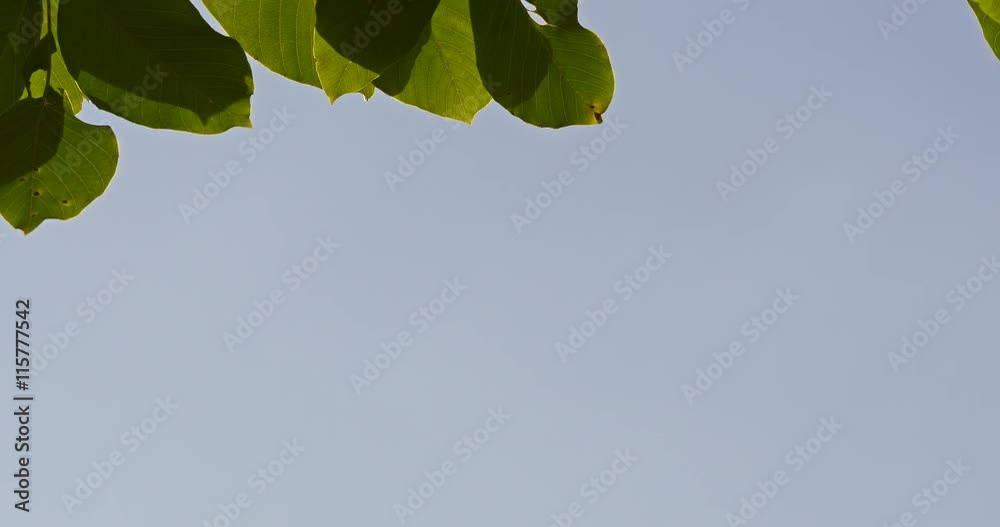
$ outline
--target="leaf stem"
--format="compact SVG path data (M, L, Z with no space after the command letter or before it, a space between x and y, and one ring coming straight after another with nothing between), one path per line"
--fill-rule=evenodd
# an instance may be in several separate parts
M52 22L52 6L51 4L52 0L42 0L46 18L47 30L52 36L53 40L55 39L54 30ZM51 82L52 66L50 61L46 74L46 91L52 88Z

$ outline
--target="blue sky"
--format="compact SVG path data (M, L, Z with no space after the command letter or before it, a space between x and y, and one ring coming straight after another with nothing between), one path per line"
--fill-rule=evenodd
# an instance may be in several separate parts
M208 137L148 130L86 108L83 119L113 124L122 150L119 169L106 194L72 222L47 222L27 239L3 226L0 251L8 277L1 288L8 302L31 297L36 349L49 345L50 358L34 376L33 513L2 512L22 526L201 526L239 508L232 525L263 526L325 522L372 526L645 525L974 525L994 517L989 502L998 490L996 350L1000 281L987 279L997 252L997 102L1000 68L966 5L928 0L889 33L894 1L815 2L714 0L707 2L583 2L581 19L606 41L615 67L618 92L602 126L553 130L533 129L491 104L469 128L377 95L370 103L352 95L330 106L320 90L293 84L255 65L254 128ZM67 508L67 497L111 459L123 461L80 503ZM677 56L713 27L719 34L680 70ZM402 182L395 180L402 158L420 161ZM927 343L904 357L904 339L923 341ZM429 482L434 495L406 503ZM733 180L733 166L754 172Z

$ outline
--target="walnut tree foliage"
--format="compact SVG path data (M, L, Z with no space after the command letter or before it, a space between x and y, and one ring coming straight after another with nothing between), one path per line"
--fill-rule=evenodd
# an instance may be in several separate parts
M13 226L28 234L48 219L72 219L104 192L117 170L118 142L111 128L89 124L76 117L85 102L140 126L202 134L218 134L235 127L249 127L254 83L247 55L284 77L323 90L332 104L343 95L358 93L368 100L377 90L407 104L444 117L468 123L492 100L529 125L552 128L599 123L614 94L614 78L608 53L600 38L579 23L578 0L534 0L532 13L520 0L202 0L228 36L215 31L188 0L0 0L0 213ZM1000 58L1000 0L968 0L994 53Z
M492 100L529 125L552 128L600 123L614 93L614 78L608 53L599 37L579 23L578 0L535 0L532 11L518 0L204 0L205 6L229 36L214 31L190 0L0 0L0 213L13 226L28 234L47 219L72 219L104 192L115 173L119 157L117 140L110 127L87 124L76 117L84 101L140 126L202 134L218 134L235 127L249 127L254 83L247 55L284 77L322 90L332 103L345 94L359 93L367 100L378 90L404 103L444 117L468 123Z

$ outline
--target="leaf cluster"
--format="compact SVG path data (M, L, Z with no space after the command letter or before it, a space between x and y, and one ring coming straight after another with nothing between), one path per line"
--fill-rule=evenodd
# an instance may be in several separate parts
M71 219L104 192L118 167L118 144L111 128L85 123L76 117L84 101L130 122L146 127L214 135L236 127L249 127L254 83L247 55L285 78L323 90L332 103L346 94L361 93L367 100L377 91L428 112L467 123L492 100L531 126L554 128L599 123L613 96L614 79L607 50L597 35L580 25L577 0L536 0L531 8L517 0L204 0L204 5L228 35L215 31L188 0L3 0L0 4L0 194L0 213L12 225L28 234L47 219Z

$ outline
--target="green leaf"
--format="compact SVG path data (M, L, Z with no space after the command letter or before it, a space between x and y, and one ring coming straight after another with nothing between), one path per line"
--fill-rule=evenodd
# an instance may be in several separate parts
M313 56L313 42L315 29L315 0L204 0L205 5L231 37L235 38L249 55L271 70L290 79L309 85L320 87Z
M38 72L46 74L50 71L51 67L52 56L57 50L55 40L51 33L44 33L44 35L35 45L30 54L25 61L20 74L26 85L30 88L30 80L33 73ZM44 94L44 90L38 93L38 98Z
M78 85L68 71L60 53L56 51L51 57L51 87L65 94L74 114L79 113L82 109L82 104L84 100L84 96ZM40 97L46 89L47 76L45 71L40 70L34 72L30 78L30 87L25 96Z
M52 75L51 79L52 87L63 92L65 94L74 114L79 113L82 109L83 102L86 98L79 86L69 72L62 56L58 51L52 58Z
M26 95L26 83L23 71L26 64L41 36L41 28L44 18L40 0L0 0L0 53L0 114Z
M77 81L84 94L98 107L135 123L153 128L180 130L206 134L220 133L236 126L250 127L250 97L253 91L253 82L246 56L238 42L214 31L187 0L70 0L59 10L58 43L69 71Z
M104 192L115 172L118 160L117 140L109 127L91 125L78 120L59 93L49 89L42 98L21 100L0 117L0 167L0 212L11 225L27 234L34 230L46 219L66 220L76 216L89 204Z
M985 0L981 1L973 0L969 0L969 3L979 20L983 30L984 36L997 57L1000 58L1000 17L1000 0Z
M970 2L975 2L982 11L990 16L994 20L1000 20L1000 0L970 0Z
M469 0L441 0L430 24L426 26L417 44L407 54L384 71L374 83L379 89L401 101L442 116L470 123L476 114L490 102L491 98L480 80L476 65L475 49L469 12Z
M85 98L83 93L76 81L69 72L66 65L57 41L57 50L53 55L51 61L51 79L52 87L65 93L73 109L74 114L79 113L82 109L82 104ZM53 9L52 18L53 27L51 33L57 37L58 35L58 10L60 2L59 0L54 1L48 0L51 7Z
M349 60L336 51L333 47L318 31L314 43L314 52L318 74L323 89L332 104L341 96L352 93L360 92L369 100L375 91L372 83L379 75Z
M357 92L360 93L364 96L365 100L370 100L374 96L375 92L375 88L374 84L369 84Z
M578 0L535 0L531 2L536 8L535 13L541 17L548 24L556 26L579 26L578 15Z
M23 78L28 79L28 89L22 97L42 97L51 82L51 87L66 94L75 114L81 112L84 96L76 82L68 72L52 32L48 29L48 16L41 29L41 38L37 43L23 66ZM54 8L53 19L54 26L59 2L46 0L46 4Z
M569 15L554 16L556 3L550 0L540 2L549 21L547 25L538 25L518 0L469 0L478 67L481 78L495 100L514 115L535 126L557 128L573 125L599 124L613 97L614 79L609 56L601 40L593 33L579 25L574 1Z
M317 33L333 50L372 73L379 74L407 54L419 41L434 14L440 0L316 0Z

